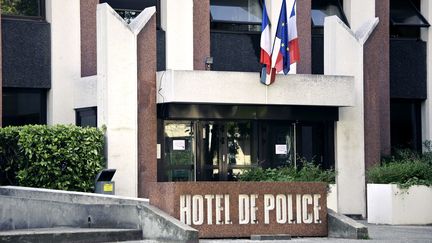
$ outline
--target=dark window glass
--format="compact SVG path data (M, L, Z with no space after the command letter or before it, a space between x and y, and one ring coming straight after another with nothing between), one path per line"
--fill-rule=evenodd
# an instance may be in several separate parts
M422 148L421 137L421 100L399 99L392 99L390 104L391 120L391 144L393 149L407 148L419 151L420 152Z
M344 23L348 25L348 22L343 11L342 6L339 0L313 0L312 3L311 15L312 21L312 26L315 28L320 28L324 27L324 21L325 17L331 16L334 15L338 16Z
M159 15L160 7L160 1L158 0L101 0L100 3L107 3L128 23L129 23L141 13L145 8L153 6L156 6L157 26L160 30L160 13Z
M87 108L84 108L76 109L76 125L78 126L87 127L85 126L92 127L97 127L97 107L91 107Z
M262 8L259 0L211 0L210 5L211 21L212 23L211 28L216 30L239 31L260 31L262 18Z
M393 38L403 38L420 39L420 27L429 27L429 24L425 18L421 14L418 9L420 8L420 0L390 0L390 36Z
M1 4L1 11L2 15L10 16L25 17L34 17L38 18L43 17L44 11L44 1L42 0L0 0Z
M422 16L414 4L414 3L409 0L392 0L390 3L390 19L392 25L411 26L422 27L428 27L429 25L425 18Z
M46 91L41 89L17 89L3 88L3 126L17 126L31 124L46 124Z

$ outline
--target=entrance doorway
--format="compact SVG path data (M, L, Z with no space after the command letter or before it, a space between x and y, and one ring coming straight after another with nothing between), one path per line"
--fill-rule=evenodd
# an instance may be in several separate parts
M249 121L203 121L197 123L198 130L197 137L197 157L198 155L196 174L197 172L197 180L207 180L218 181L235 180L235 177L244 170L256 165L256 146L254 146L254 129L256 129L256 123Z
M164 120L163 125L163 141L161 145L163 153L158 166L158 181L226 181L237 180L238 176L246 170L254 167L273 168L284 166L301 165L300 157L320 164L325 168L331 167L333 150L332 136L333 130L329 128L332 124L320 123L304 123L289 121L261 120Z

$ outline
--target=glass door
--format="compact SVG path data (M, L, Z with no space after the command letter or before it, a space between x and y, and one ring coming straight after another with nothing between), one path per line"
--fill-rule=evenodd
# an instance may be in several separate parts
M164 165L164 176L167 181L195 181L195 150L194 127L192 122L188 121L166 121L164 126L165 140Z
M219 181L235 180L238 174L242 173L243 170L253 166L253 151L255 151L253 144L253 123L248 121L217 121L207 121L199 123L197 131L199 129L197 148L198 155L197 172L197 180L215 181Z

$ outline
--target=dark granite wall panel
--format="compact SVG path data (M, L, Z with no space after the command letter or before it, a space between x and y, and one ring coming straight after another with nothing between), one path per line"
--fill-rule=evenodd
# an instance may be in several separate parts
M426 62L426 42L415 40L400 40L392 39L390 42L390 81L391 98L427 99L426 86L426 77L427 73Z
M216 119L239 120L243 119L248 120L294 120L316 122L329 121L333 122L338 120L338 107L322 106L300 106L264 105L236 105L206 104L188 104L166 103L158 105L158 118L167 119Z
M388 46L389 40L389 36L388 1L383 0L376 4L376 16L380 18L380 22L366 43L364 49L364 110L365 132L365 164L367 168L379 163L381 159L382 152L385 154L389 152L390 142L388 135L390 126L388 117L382 117L381 114L389 114L389 98L388 94L389 72L389 50ZM385 147L388 149L380 149Z
M165 42L166 40L165 35L166 37L165 31L161 30L157 30L156 32L157 46L157 71L161 71L166 70L166 44Z
M2 19L2 34L3 40L2 44L3 62L3 87L41 88L50 88L51 84L51 48L50 25L44 21L29 21L9 19Z
M2 97L2 52L2 48L0 48L0 97ZM1 18L0 21L0 47L2 47L2 31ZM2 98L0 100L0 114L2 114L2 108L3 110L2 103ZM0 115L0 127L2 127L2 115ZM0 10L1 8L1 1L0 3Z
M194 38L193 37L194 50L194 70L205 70L205 58L210 56L210 4L209 0L193 0L193 32Z
M156 85L156 36L156 16L154 15L139 34L137 40L138 76L138 196L148 198L150 189L149 186L151 182L157 182L157 162L156 155L157 133Z
M258 72L261 70L261 66L259 62L260 48L260 34L244 33L246 34L237 33L211 32L211 55L214 59L212 70L217 71L233 71L254 72Z
M80 0L80 19L81 29L80 27L81 35L81 77L96 75L97 73L97 48L96 25L96 10L99 0Z
M321 35L314 35L313 34L311 43L312 47L311 60L311 70L312 74L324 74L324 37Z

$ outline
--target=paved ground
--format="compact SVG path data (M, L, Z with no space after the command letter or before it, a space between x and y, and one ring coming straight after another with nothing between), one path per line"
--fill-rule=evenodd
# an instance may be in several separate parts
M294 238L290 240L280 241L253 241L245 239L202 240L200 240L200 243L275 243L284 242L288 243L299 242L307 243L310 242L314 243L319 242L346 242L348 243L355 242L376 243L374 242L385 243L432 243L432 226L399 226L377 225L366 224L365 222L360 222L367 225L369 232L370 240L350 240L346 239L324 238ZM135 241L134 243L148 243L159 242L157 241L152 241L148 240L146 241Z

